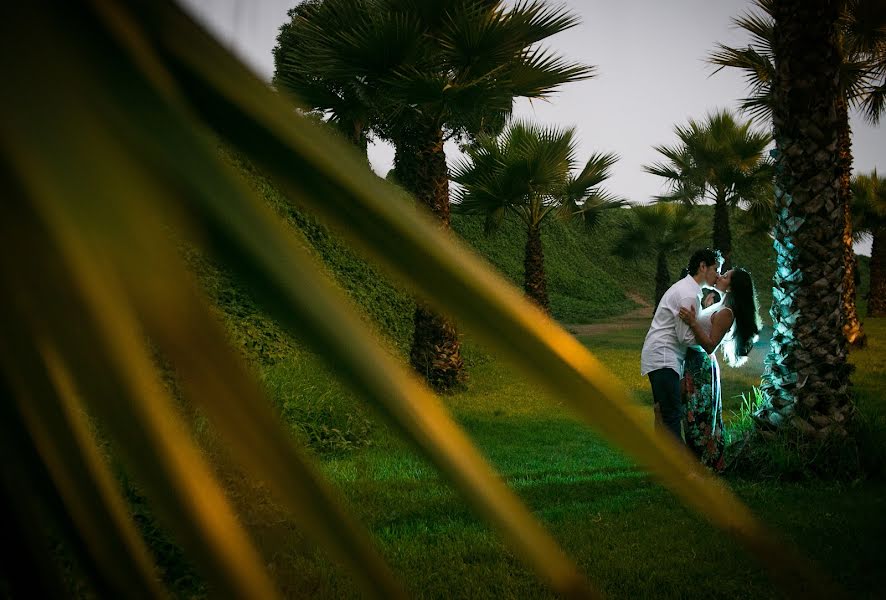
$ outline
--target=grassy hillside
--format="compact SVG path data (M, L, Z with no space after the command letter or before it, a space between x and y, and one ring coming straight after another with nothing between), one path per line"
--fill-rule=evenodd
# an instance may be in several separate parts
M593 233L587 233L579 227L552 220L545 224L542 236L553 316L562 322L581 323L598 321L627 312L638 305L632 298L640 298L651 305L654 296L655 256L647 255L629 261L613 256L611 250L618 232L617 223L626 218L625 211L617 211L604 216L600 225ZM453 228L496 267L517 285L522 285L523 255L526 234L521 224L515 219L506 220L501 229L488 236L484 235L482 219L457 215L453 219ZM756 284L764 319L768 319L768 312L771 301L771 277L774 270L774 254L770 237L746 234L740 227L734 226L733 257L735 265L745 267L751 272ZM689 255L676 255L669 259L672 279L676 280ZM712 207L701 206L695 209L706 230L711 230Z
M242 174L245 181L290 227L293 235L316 260L319 268L351 298L368 324L379 333L379 340L403 355L408 352L412 331L413 300L409 294L393 284L375 268L352 251L349 246L310 215L298 210L261 174L250 165L231 154L223 152L228 161ZM210 260L195 253L189 253L188 259L213 304L218 310L236 346L243 350L250 363L273 367L282 358L303 352L298 343L285 333L259 309L247 291Z
M593 233L553 219L543 227L542 237L553 317L564 323L586 323L606 320L653 302L655 265L653 256L647 255L634 260L624 260L610 254L618 231L617 224L628 212L621 210L605 215L600 226ZM394 350L402 355L408 351L412 328L413 301L405 290L396 285L313 218L293 208L272 185L249 165L232 156L228 159L243 174L246 180L291 227L293 232L331 277L361 309L366 320ZM204 258L194 255L191 260L213 302L219 309L237 346L243 349L251 361L271 366L283 357L297 352L297 345L258 309L244 290ZM453 230L517 287L522 287L525 229L516 218L506 219L500 229L490 235L483 233L483 218L453 214ZM774 254L769 237L747 235L736 224L733 228L734 263L749 269L756 281L764 322L768 322L771 299L771 276L774 271ZM671 278L676 279L688 256L680 255L670 259ZM710 229L712 207L701 206L695 209L706 229ZM862 258L862 292L866 284L867 258Z
M609 217L597 232L589 235L578 227L552 220L543 227L542 238L552 313L560 322L579 323L597 321L624 313L636 307L636 303L626 294L639 291L644 298L652 295L650 282L655 270L651 261L626 261L610 256L613 217ZM453 229L502 273L516 285L522 288L524 250L526 235L524 226L515 218L506 219L499 230L487 236L483 231L483 219L473 216L453 215Z

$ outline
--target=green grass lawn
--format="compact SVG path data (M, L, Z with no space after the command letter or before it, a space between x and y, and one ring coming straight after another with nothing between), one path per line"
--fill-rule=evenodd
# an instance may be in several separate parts
M496 360L475 361L469 391L445 398L453 413L505 479L595 583L611 598L680 597L780 598L761 566L726 536L683 507L676 498L575 419L568 412ZM377 539L382 552L412 594L424 598L547 598L551 594L416 452L381 424L375 425L371 446L319 458L321 468L346 498L357 517ZM729 478L727 483L756 513L763 522L779 532L856 597L880 597L886 580L886 555L881 548L886 536L886 482L874 480L845 483L815 481L790 483ZM358 595L351 581L321 553L311 549L272 504L255 491L231 492L244 509L244 520L256 536L279 582L288 596L336 598ZM648 384L637 372L643 330L625 329L583 338L583 342L626 383L641 404L650 405ZM871 341L868 349L852 356L858 367L854 380L862 412L881 415L886 407L886 322L866 322ZM726 415L740 406L739 395L758 382L765 346L755 349L756 359L740 370L722 369Z

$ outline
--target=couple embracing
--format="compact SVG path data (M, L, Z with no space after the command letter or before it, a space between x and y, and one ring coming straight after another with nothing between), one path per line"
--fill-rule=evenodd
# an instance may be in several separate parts
M647 375L651 384L654 402L664 428L682 442L685 434L685 444L698 458L702 464L718 472L723 471L725 442L723 432L720 372L715 352L719 347L728 365L734 367L743 364L758 336L760 325L756 295L751 277L744 269L736 268L721 274L722 258L718 250L704 249L694 253L689 261L685 276L670 287L660 300L644 343L641 355L641 375ZM718 294L719 300L711 301Z

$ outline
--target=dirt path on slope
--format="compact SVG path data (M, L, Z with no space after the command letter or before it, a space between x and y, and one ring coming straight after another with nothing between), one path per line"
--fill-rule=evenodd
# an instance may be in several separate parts
M642 325L648 325L651 320L652 307L650 303L644 298L635 293L628 293L626 295L639 305L635 310L613 317L609 321L597 323L585 324L564 324L564 328L571 333L578 335L591 335L620 329L624 327L634 327Z

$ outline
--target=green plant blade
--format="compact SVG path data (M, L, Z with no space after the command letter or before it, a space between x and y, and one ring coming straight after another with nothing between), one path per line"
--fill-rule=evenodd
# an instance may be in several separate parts
M370 178L353 161L355 155L347 146L320 134L307 123L298 122L288 110L285 101L268 91L203 33L189 29L187 20L170 16L157 30L172 53L169 59L182 61L181 72L174 71L186 96L209 124L260 164L298 202L317 212L413 287L437 308L454 315L473 331L553 389L607 436L665 477L675 488L688 492L693 504L706 505L715 498L723 501L723 509L710 507L705 511L717 521L752 523L750 515L718 486L704 485L713 479L686 478L686 473L701 474L693 461L675 446L653 436L651 426L641 422L621 384L577 341L525 301L519 293L422 215L401 210L385 201L392 192L383 181ZM265 245L273 242L270 231L262 238ZM235 215L239 223L247 219L243 213ZM233 211L232 206L218 206L217 210ZM257 235L253 232L240 234L243 239Z
M37 509L49 513L51 536L62 535L78 553L78 561L98 594L142 598L165 597L152 560L136 529L90 426L67 369L52 346L52 332L30 326L25 313L33 289L27 285L27 276L15 275L23 270L33 273L50 246L41 230L35 229L27 195L4 164L0 169L0 183L7 199L0 221L0 237L7 245L0 257L0 309L6 317L3 335L0 339L0 379L5 378L10 391L0 395L8 413L3 417L5 426L17 421L16 432L3 434L5 440L29 446L14 453L3 453L4 457L16 456L12 490L21 491L29 504L42 505L25 510L33 515ZM30 528L30 534L39 538L44 525ZM25 492L30 485L41 485L42 491ZM38 553L37 563L53 553L47 551ZM32 456L43 464L28 463L27 457ZM15 504L17 500L8 496L5 501ZM49 578L40 585L51 585ZM35 589L28 593L43 593Z

